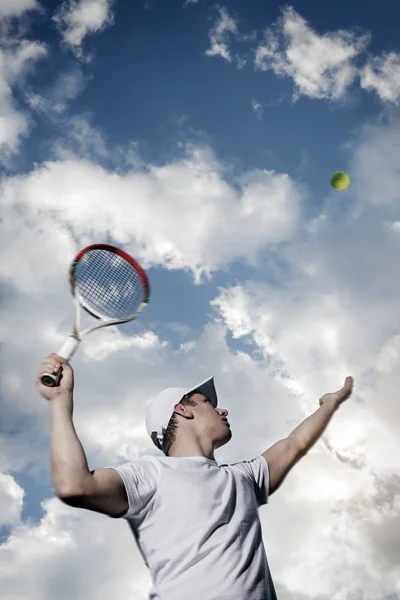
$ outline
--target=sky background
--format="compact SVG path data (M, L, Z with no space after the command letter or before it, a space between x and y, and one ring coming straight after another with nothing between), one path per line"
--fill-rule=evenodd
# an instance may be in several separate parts
M234 438L215 454L219 463L252 459L283 438L316 409L322 394L340 389L347 374L355 378L354 394L335 415L325 434L260 511L266 549L279 600L398 600L400 596L400 415L399 392L400 319L398 283L400 279L400 79L399 4L394 0L297 1L287 6L273 0L81 0L0 0L0 248L0 594L3 600L104 600L111 598L147 600L151 581L126 522L64 506L54 495L49 464L49 408L33 387L43 357L59 349L70 330L73 314L68 285L68 265L78 250L89 243L110 242L132 254L148 272L152 292L150 304L138 321L115 330L103 330L88 337L72 360L76 379L74 422L92 469L116 465L157 451L147 436L143 419L147 402L166 386L191 386L214 374L221 407L227 407ZM329 176L336 170L348 171L352 184L342 193L329 188Z

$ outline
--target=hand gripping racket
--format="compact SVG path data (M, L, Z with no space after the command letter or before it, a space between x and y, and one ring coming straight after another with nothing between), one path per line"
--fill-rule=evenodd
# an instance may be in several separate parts
M95 244L85 248L79 252L70 266L69 277L70 287L75 307L75 319L72 333L68 338L57 355L69 361L75 352L83 337L89 333L103 327L129 322L137 318L147 305L149 301L150 291L147 275L139 264L125 252L115 247L105 244ZM100 319L100 323L79 332L81 307L94 318ZM42 384L49 387L54 387L58 385L62 369L57 374L47 373L42 375L41 380Z

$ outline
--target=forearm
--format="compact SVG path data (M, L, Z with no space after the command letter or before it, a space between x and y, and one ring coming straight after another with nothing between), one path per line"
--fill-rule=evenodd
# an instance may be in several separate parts
M296 438L302 449L306 452L315 444L322 435L338 407L337 403L331 401L327 401L314 413L293 430L289 437Z
M90 473L84 450L75 430L72 418L73 410L73 402L72 395L62 396L50 402L51 444L51 468L53 479L54 488L58 496L79 494Z

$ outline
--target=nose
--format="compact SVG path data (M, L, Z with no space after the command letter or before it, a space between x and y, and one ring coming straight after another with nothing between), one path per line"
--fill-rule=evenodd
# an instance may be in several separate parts
M229 413L228 412L226 409L217 409L218 411L221 415L222 416L228 416Z

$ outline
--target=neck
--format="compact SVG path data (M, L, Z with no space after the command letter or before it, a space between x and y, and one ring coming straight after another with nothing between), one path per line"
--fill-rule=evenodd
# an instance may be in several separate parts
M214 452L214 448L212 443L201 443L192 441L190 442L176 442L172 446L167 456L174 457L186 457L199 456L207 458L215 461Z

